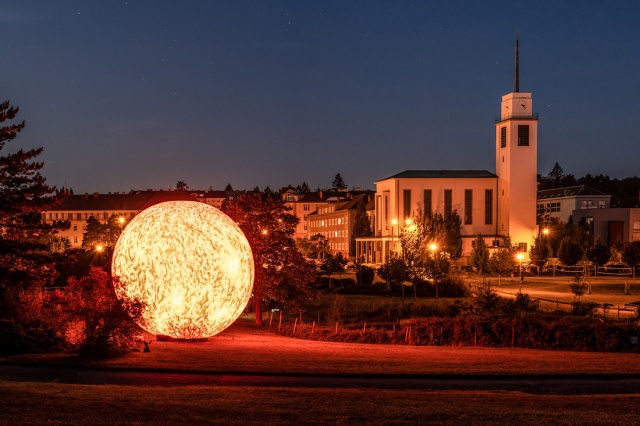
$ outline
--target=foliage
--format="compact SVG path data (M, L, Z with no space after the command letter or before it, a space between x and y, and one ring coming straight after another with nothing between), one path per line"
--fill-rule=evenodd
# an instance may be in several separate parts
M40 221L40 212L49 210L60 203L67 191L57 192L54 187L49 187L40 172L44 164L35 160L42 152L44 148L34 148L27 150L19 149L0 157L0 318L6 319L19 328L22 335L32 333L35 329L52 336L57 335L57 330L45 330L46 322L41 323L34 329L29 320L23 317L29 315L25 301L19 296L25 291L35 291L54 282L57 275L55 264L62 256L59 241L54 237L57 230L68 228L69 223L60 221L50 225ZM15 119L19 111L18 107L11 107L8 101L0 104L0 151L25 128L25 123L9 124L4 123Z
M340 173L337 173L335 176L331 186L331 189L336 190L342 190L347 188L347 185L343 179Z
M315 253L315 258L319 259L323 259L330 251L330 247L328 239L323 235L318 233L310 237L310 242L314 245Z
M366 212L367 198L363 194L357 204L357 208L352 231L352 236L350 241L349 252L350 256L356 256L356 238L361 237L368 237L372 235L370 223Z
M144 307L143 303L137 300L132 300L122 296L120 300L116 297L109 275L100 268L93 267L88 275L79 279L71 278L64 292L57 293L61 302L66 306L69 316L82 324L82 335L78 350L80 355L84 356L102 358L111 358L125 355L134 345L134 336L141 331L136 324L141 322Z
M178 181L176 184L176 190L181 191L185 191L189 188L185 181Z
M472 265L476 268L479 274L482 275L488 270L489 260L490 256L488 248L484 239L480 233L478 233L475 242L474 246L471 253L471 261Z
M329 276L329 288L332 288L331 274L340 274L344 273L346 265L348 261L342 254L343 253L339 252L334 256L330 253L325 256L320 268L323 272Z
M101 246L105 249L112 251L115 246L122 231L122 225L120 222L120 216L115 215L111 215L106 223L102 224L99 220L92 216L88 218L83 235L82 248L86 250L92 250L98 246Z
M564 237L561 241L558 250L557 256L562 264L571 266L576 264L583 258L584 252L582 246L579 242L574 239L570 237Z
M545 264L551 255L551 247L546 238L540 236L531 247L529 254L532 261L538 268L542 268Z
M392 255L390 259L388 260L378 268L377 273L387 284L388 289L392 283L402 285L402 283L410 280L411 278L410 271L404 260L396 255Z
M516 264L515 256L516 248L517 247L511 246L510 240L507 236L505 239L505 245L494 251L489 260L488 269L491 273L498 275L500 280L500 276L506 276L510 274L514 271Z
M578 316L593 316L593 314L598 305L593 302L584 302L577 300L571 303L571 315Z
M600 238L598 238L594 245L586 252L587 259L597 266L601 266L606 264L609 260L611 256L611 253L608 247L603 244Z
M20 312L8 316L11 320L0 319L0 354L10 354L57 351L68 348L65 332L68 325L68 319L61 310L61 306L51 297L53 293L45 291L41 288L35 288L31 290L19 292L9 292L5 300L8 306L20 308Z
M301 252L296 249L293 235L299 219L288 213L288 209L281 198L258 193L246 193L223 203L223 210L240 226L246 237L252 250L255 268L255 275L253 293L253 301L257 324L262 324L262 303L275 302L280 304L287 310L296 311L302 308L305 303L316 300L319 296L318 290L313 286L316 277L314 264L306 261Z
M424 235L422 251L427 252L431 243L437 243L439 251L446 253L449 258L453 260L460 258L462 254L462 239L461 234L462 224L461 219L455 209L446 219L441 213L435 212L429 217L421 220L424 231Z
M340 322L341 318L346 312L346 301L344 296L337 294L333 294L327 315L327 321L330 323Z
M588 288L588 283L586 277L579 274L576 274L573 279L573 281L570 285L570 288L575 297L575 298L579 299L586 292Z
M640 261L640 248L637 243L626 243L622 249L621 258L624 263L630 267L634 268Z
M375 278L375 269L369 266L360 264L356 261L356 279L359 285L366 286L370 286L373 282Z

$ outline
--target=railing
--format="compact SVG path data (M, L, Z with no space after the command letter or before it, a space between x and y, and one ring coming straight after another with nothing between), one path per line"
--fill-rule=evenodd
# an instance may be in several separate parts
M534 113L530 114L523 115L517 114L512 114L503 116L499 116L495 118L495 123L497 123L510 119L536 120L540 119L539 118L539 113Z

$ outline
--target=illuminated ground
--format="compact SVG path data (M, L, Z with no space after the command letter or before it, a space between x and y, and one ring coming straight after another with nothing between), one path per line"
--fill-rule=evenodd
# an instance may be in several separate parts
M370 345L312 342L276 336L256 328L245 319L209 342L191 344L153 342L150 353L135 353L127 358L89 366L102 369L117 369L143 375L131 384L64 384L55 372L36 379L11 379L6 367L2 367L0 424L123 424L216 423L220 424L295 423L317 424L336 423L410 423L559 424L634 424L640 395L634 386L640 379L640 354L623 354L472 348L448 348ZM379 375L389 380L417 377L438 379L430 385L392 387L364 380ZM63 355L4 358L3 362L69 365L74 361ZM166 380L176 379L177 386L164 387L161 381L147 382L143 374L157 375ZM610 382L623 383L613 394L610 386L593 385L593 379L606 384L609 375L617 375ZM318 377L338 377L339 382L316 382ZM501 386L482 385L481 380L505 383ZM258 377L260 381L237 380L242 376ZM296 384L280 378L288 376L297 379ZM86 370L79 375L92 375L91 370ZM581 392L574 391L584 385Z

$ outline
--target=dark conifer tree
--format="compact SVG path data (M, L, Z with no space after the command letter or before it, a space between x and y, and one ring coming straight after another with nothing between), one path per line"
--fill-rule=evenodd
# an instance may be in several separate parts
M47 185L40 171L43 167L43 163L34 160L44 151L41 147L27 150L20 149L0 157L0 318L11 320L23 330L42 329L41 324L34 324L42 319L33 315L25 304L22 290L39 288L52 284L57 275L56 268L59 252L51 243L56 231L69 226L67 222L59 222L53 225L46 225L40 219L41 212L49 210L59 203L65 195L65 191L57 192L55 188ZM7 101L0 104L0 151L7 143L12 142L25 127L25 123L3 124L16 118L18 110Z

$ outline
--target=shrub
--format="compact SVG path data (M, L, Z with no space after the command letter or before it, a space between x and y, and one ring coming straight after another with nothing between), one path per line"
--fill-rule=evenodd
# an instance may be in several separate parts
M368 286L373 283L375 276L375 269L371 267L364 265L360 265L356 273L356 281L361 284L359 285Z
M61 299L67 304L70 316L81 322L83 328L78 350L79 354L83 356L102 358L118 357L128 353L133 345L133 337L141 331L133 320L141 321L144 306L141 302L127 299L118 300L111 285L109 275L100 268L92 268L88 276L79 279L71 278L64 294L60 294Z

